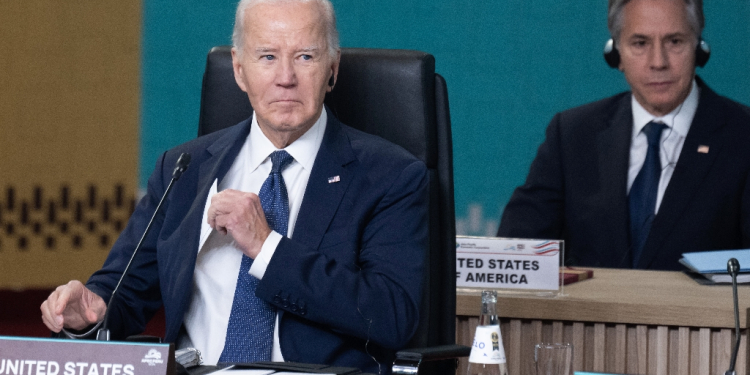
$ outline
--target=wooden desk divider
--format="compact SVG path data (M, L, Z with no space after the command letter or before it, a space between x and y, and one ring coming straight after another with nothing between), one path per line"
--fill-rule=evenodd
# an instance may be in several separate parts
M497 304L510 375L533 375L533 346L538 342L567 342L573 344L574 371L660 375L682 374L689 375L722 374L728 369L734 338L734 321L731 285L700 285L681 272L604 269L594 269L594 278L566 286L565 296L557 298L541 298L530 296L499 295ZM457 310L456 343L470 346L477 323L481 290L458 288L457 293ZM738 374L744 374L750 367L748 363L748 313L750 309L750 287L741 284L739 289L741 340L736 369ZM463 359L457 373L462 375L467 367Z

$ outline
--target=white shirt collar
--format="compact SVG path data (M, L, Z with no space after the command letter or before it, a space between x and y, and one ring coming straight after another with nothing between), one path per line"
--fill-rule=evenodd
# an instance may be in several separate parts
M304 169L311 170L314 163L315 158L320 147L327 123L327 114L324 107L320 116L310 129L299 138L284 149L293 157L295 161L301 164ZM273 152L278 150L261 130L257 122L255 111L252 118L250 136L250 148L249 171L253 171L259 167L269 156Z
M699 89L695 80L693 79L691 91L687 98L676 108L668 114L660 117L655 116L649 112L631 95L633 122L633 137L637 136L641 131L645 125L652 121L663 123L673 129L671 130L684 137L686 137L697 109L699 98Z

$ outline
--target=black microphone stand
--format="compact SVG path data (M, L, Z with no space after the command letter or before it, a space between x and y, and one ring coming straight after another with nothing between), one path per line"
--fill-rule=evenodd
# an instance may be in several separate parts
M152 224L162 205L169 193L175 181L179 179L190 163L191 157L189 153L182 153L178 159L169 184L161 198L149 222L132 255L112 293L104 317L102 326L97 332L96 340L101 341L110 341L110 332L108 328L108 319L115 296L137 253L150 230Z
M735 375L735 368L739 347L741 342L741 338L739 322L738 293L737 277L740 269L739 261L736 258L730 258L727 264L727 269L732 278L733 297L734 307L735 331L736 339L732 354L729 368L725 373L725 375Z

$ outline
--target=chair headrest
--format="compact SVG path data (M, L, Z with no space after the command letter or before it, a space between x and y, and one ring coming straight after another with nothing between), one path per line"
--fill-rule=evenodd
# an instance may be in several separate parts
M434 147L436 136L435 131L434 56L423 52L403 50L345 48L341 52L341 63L334 90L326 96L325 103L342 122L357 129L380 136L403 147L431 166L436 158ZM214 47L209 53L203 81L199 127L199 136L234 125L252 115L252 109L246 93L242 92L234 79L231 57L231 46Z

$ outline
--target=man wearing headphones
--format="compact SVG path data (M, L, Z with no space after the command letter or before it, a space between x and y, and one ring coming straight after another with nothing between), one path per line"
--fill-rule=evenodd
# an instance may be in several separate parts
M701 39L704 20L701 0L609 0L608 26L612 37L605 50L605 58L610 65L622 71L631 89L627 92L557 114L551 121L525 183L516 189L503 214L498 236L529 238L557 238L566 240L567 264L584 266L676 270L681 268L678 262L683 252L744 248L750 247L750 108L715 94L695 73L695 67L707 63L709 48Z

